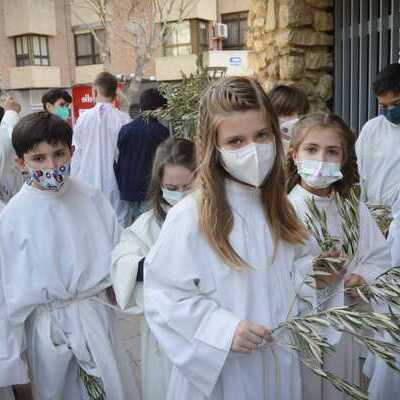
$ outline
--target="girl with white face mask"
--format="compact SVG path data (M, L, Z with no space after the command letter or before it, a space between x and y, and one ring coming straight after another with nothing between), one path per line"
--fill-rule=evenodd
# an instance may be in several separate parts
M344 240L344 234L341 227L342 221L333 196L337 192L343 197L348 197L351 190L358 181L356 158L354 150L355 136L338 116L331 114L318 113L303 117L296 126L291 140L288 158L288 181L289 197L299 217L305 222L309 212L307 200L313 199L319 210L326 212L329 235ZM390 256L389 249L384 238L365 205L359 202L359 236L356 255L343 266L344 277L338 284L336 289L340 291L347 287L369 283L390 267ZM351 338L345 335L338 335L331 340L336 342L336 352L324 359L324 370L332 372L349 382L360 385L362 381L362 369L365 356L360 346ZM325 382L304 370L304 398L310 400L345 400L347 397ZM356 297L342 294L337 294L334 300L337 306L348 305L355 303L360 307L365 304ZM318 244L313 240L313 252L316 256L320 251Z
M264 400L268 399L301 400L300 367L295 355L279 346L281 342L289 340L285 334L279 337L279 344L272 339L271 330L287 318L293 303L296 310L295 281L299 271L310 270L313 261L304 245L307 235L286 196L284 182L283 150L277 121L268 98L258 81L243 77L229 77L214 83L204 94L200 103L197 138L198 174L197 189L170 211L157 242L146 259L145 272L145 314L151 329L173 365L167 400L207 399L216 400Z
M150 210L143 214L123 233L121 241L113 251L112 279L117 302L121 308L135 314L139 315L141 336L141 363L142 391L144 400L165 400L170 376L171 364L155 338L150 331L147 323L143 317L143 267L144 259L158 238L163 223L172 206L175 205L189 193L194 176L195 164L194 144L189 140L171 137L164 142L158 147L155 157L149 191L149 200ZM164 269L169 270L168 258L164 263ZM175 233L176 240L180 239L179 231ZM129 347L135 346L135 343L128 343Z

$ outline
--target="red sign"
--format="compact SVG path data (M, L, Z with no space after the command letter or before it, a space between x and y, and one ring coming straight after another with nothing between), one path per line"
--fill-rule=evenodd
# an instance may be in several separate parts
M73 123L75 123L81 114L87 110L94 107L95 104L91 85L84 85L80 86L76 86L72 88L72 92L73 104L72 106L73 110ZM117 97L113 104L116 108L120 109L120 101ZM118 89L122 91L124 88L125 84L118 83Z
M75 123L78 118L82 113L91 108L94 107L94 100L92 92L92 86L88 85L83 86L77 86L72 88L73 108L73 122Z

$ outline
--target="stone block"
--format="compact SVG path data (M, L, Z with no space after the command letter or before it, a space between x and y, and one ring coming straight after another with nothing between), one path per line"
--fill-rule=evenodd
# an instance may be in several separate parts
M253 20L252 25L253 28L260 28L264 27L265 23L265 18L263 17L258 17Z
M279 78L279 67L280 63L277 62L273 62L269 64L266 70L269 78L274 80Z
M307 4L314 7L324 9L334 7L334 0L305 0Z
M334 22L333 13L319 10L315 10L314 15L313 21L313 25L316 31L322 32L326 32L333 31L334 29Z
M291 79L295 80L301 78L304 73L304 57L300 56L292 56L284 56L280 58L279 62L279 66L280 78L286 80Z
M313 16L312 9L302 4L298 4L294 5L281 5L279 8L279 26L284 28L287 27L299 27L311 25L313 22Z
M307 52L305 56L305 66L307 70L329 70L333 68L333 54L329 52Z
M277 18L276 13L275 0L268 0L267 11L266 22L265 27L265 31L270 32L276 30L277 26Z
M320 77L320 79L316 89L316 93L323 99L325 100L329 100L333 95L333 78L331 75L325 74Z
M315 32L309 29L301 29L303 30L297 29L299 30L293 30L289 32L289 36L288 40L289 44L303 46L329 46L334 44L334 39L333 35L330 35L326 33L320 32Z

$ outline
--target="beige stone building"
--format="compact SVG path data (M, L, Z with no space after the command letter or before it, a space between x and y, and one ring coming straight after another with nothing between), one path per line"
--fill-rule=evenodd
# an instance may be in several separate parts
M96 74L105 68L102 48L100 43L104 43L106 37L110 54L108 69L123 79L129 78L135 70L135 48L123 36L123 20L114 13L114 20L109 23L106 31L96 10L90 7L86 0L0 0L0 88L11 90L23 106L23 112L41 109L40 99L45 89L57 87L70 89L74 86L91 83ZM205 66L226 69L227 74L250 74L246 41L250 0L188 0L186 13L179 16L173 11L164 16L164 21L171 25L171 30L145 67L144 76L145 81L154 82L179 80L182 72L187 73L196 72L198 60L201 56ZM124 0L119 0L115 4L125 5Z

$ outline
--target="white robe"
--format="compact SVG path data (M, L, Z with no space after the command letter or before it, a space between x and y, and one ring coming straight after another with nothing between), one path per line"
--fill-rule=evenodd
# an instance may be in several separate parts
M12 133L15 126L19 120L19 114L15 111L7 109L0 124L0 196L2 200L6 202L19 191L23 184L23 177L15 163L15 152L12 143Z
M143 284L136 282L138 262L147 255L160 234L160 226L156 219L154 212L150 210L139 217L122 235L120 242L113 251L113 260L112 279L117 301L123 310L141 315L141 361L143 396L143 400L164 400L168 387L171 370L171 364L164 352L151 332L143 314ZM169 268L167 260L164 268Z
M368 368L367 373L371 378L369 389L370 400L391 400L397 398L400 392L400 377L399 373L390 368L381 360L371 355L368 359ZM394 266L400 266L400 209L396 206L397 210L394 214L394 218L389 230L388 241L391 248L392 264ZM392 341L389 335L387 335L382 339ZM397 361L397 365L400 369L400 359L398 356Z
M234 225L229 239L236 252L251 266L239 271L226 265L209 244L199 228L197 194L189 195L169 211L158 240L146 259L144 290L145 315L152 331L173 364L167 400L265 400L269 399L290 400L301 400L300 368L294 354L285 350L278 344L261 348L250 354L242 354L231 351L232 342L238 323L246 319L270 328L275 328L286 319L295 295L295 275L300 271L310 270L312 260L305 246L290 245L282 241L277 246L274 259L272 236L261 205L258 190L237 183L226 182L227 199L234 214ZM287 341L286 335L280 335L278 341Z
M117 214L119 222L124 226L128 210L126 205L120 199L120 195L118 185L114 171L114 163L118 156L118 151L117 144L119 131L123 125L127 124L130 120L128 116L115 108L109 103L98 103L95 107L87 111L79 117L74 129L73 143L75 147L75 151L71 165L71 176L75 177L101 191L108 198Z
M104 297L104 289L110 285L111 259L110 254L112 249L119 240L120 230L115 214L105 197L98 191L70 178L58 192L42 191L26 184L17 195L12 198L0 216L0 268L8 319L15 330L25 331L34 400L77 400L87 398L78 376L78 364L90 374L101 378L108 398L117 400L138 399L137 391L130 368L114 332L115 315ZM17 360L23 349L23 340L9 350L8 360Z
M368 284L390 267L390 249L366 206L361 201L360 206L360 234L356 253L348 268L348 273L356 273L363 277ZM331 334L331 341L337 343L335 353L325 358L324 363L324 369L334 373L352 383L360 384L362 377L360 373L366 354L362 347L350 337L346 335L342 336L337 331L335 339ZM314 198L318 208L326 212L329 232L332 236L345 238L341 227L341 219L333 198L318 197L307 191L298 184L289 194L289 198L301 220L305 223L307 210L306 199ZM333 400L348 399L349 397L339 392L327 382L304 370L304 397L308 400ZM336 306L351 305L355 301L348 299L341 292L335 299ZM314 238L312 248L312 253L316 256L322 252ZM343 280L336 286L337 290L342 291L344 287ZM360 306L364 306L360 301Z
M363 200L372 204L383 204L392 207L398 196L400 189L400 153L398 150L400 147L400 126L392 124L383 116L378 116L365 124L356 143L356 150L362 190L363 196Z
M8 323L4 295L0 285L0 371L0 400L10 400L14 399L12 389L10 385L28 383L29 381L27 368L22 352L18 353L18 352L12 357L13 350L17 348L23 350L23 329L18 329L14 330L12 326ZM0 201L0 211L4 208L4 204ZM0 274L0 283L1 281L1 272Z

